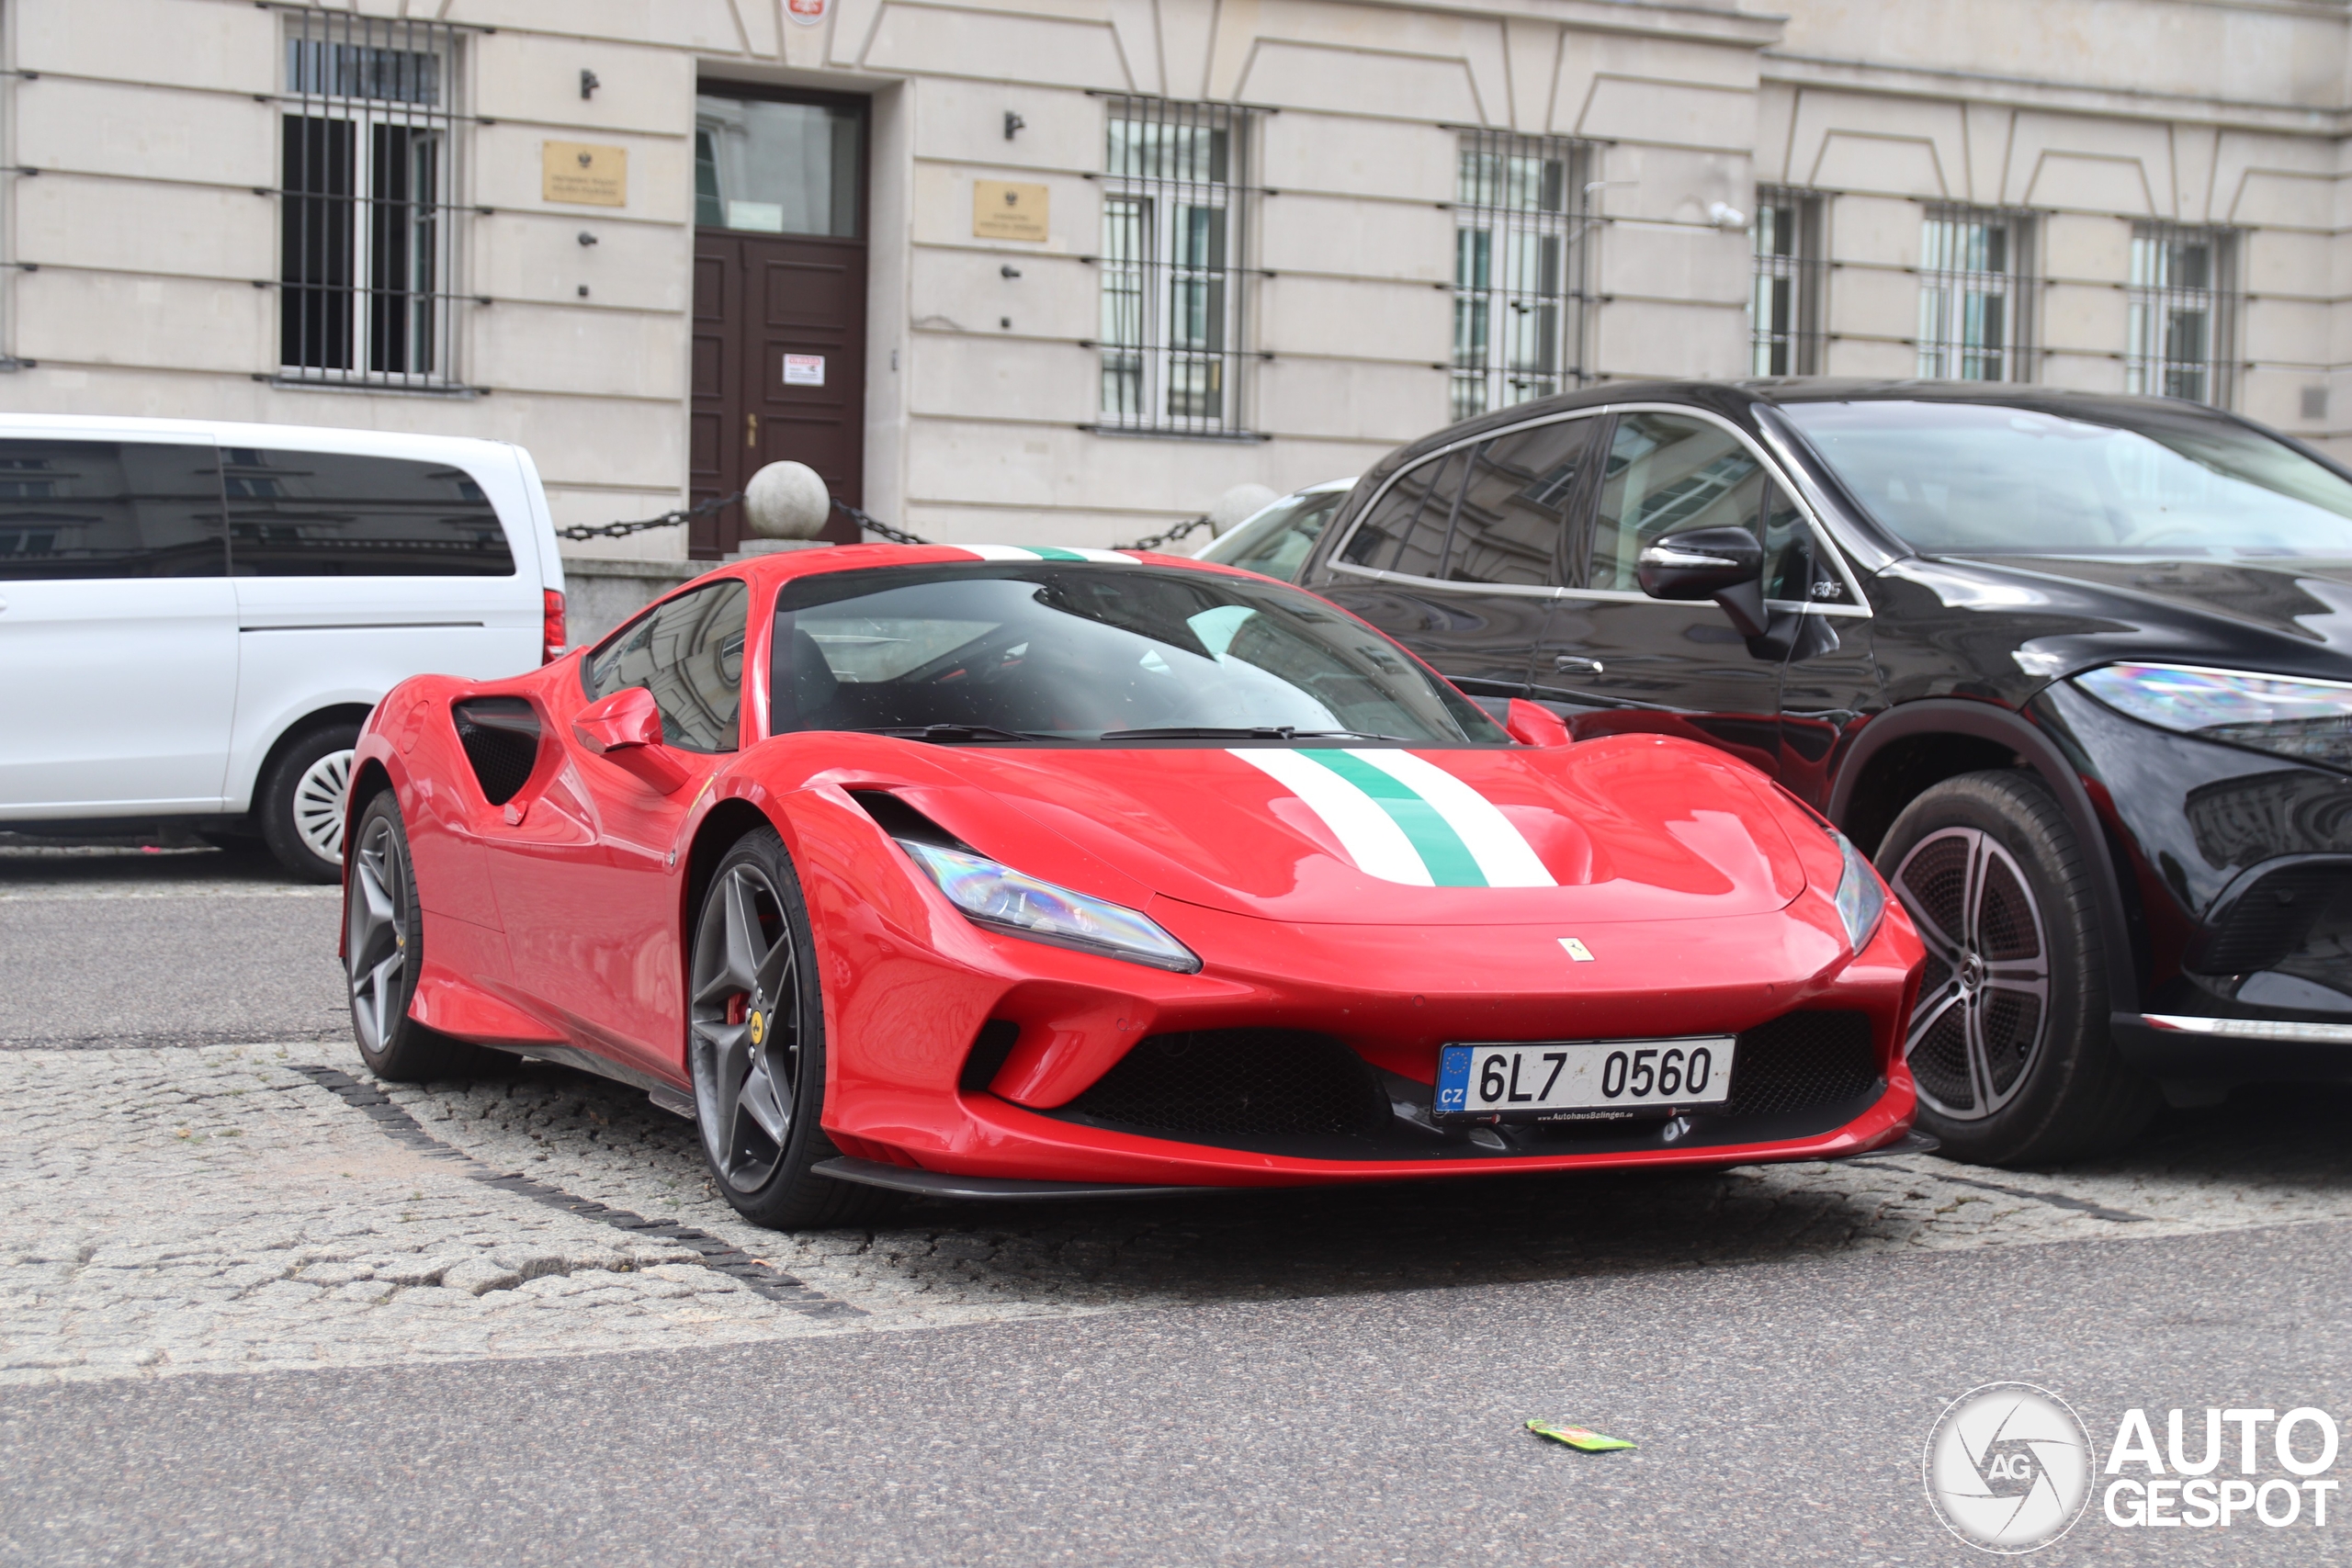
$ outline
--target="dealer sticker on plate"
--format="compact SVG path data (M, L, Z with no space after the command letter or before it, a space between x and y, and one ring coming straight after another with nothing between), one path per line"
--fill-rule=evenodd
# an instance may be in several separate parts
M1727 1100L1736 1041L1729 1035L1645 1040L1455 1043L1442 1047L1435 1093L1435 1113L1441 1117L1539 1119L1580 1113L1707 1108Z

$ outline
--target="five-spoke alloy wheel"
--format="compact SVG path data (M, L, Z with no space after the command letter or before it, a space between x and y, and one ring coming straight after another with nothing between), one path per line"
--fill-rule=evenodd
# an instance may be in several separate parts
M693 935L688 971L688 1064L705 1153L720 1195L750 1220L776 1229L851 1223L886 1206L888 1194L813 1174L809 1168L838 1154L818 1123L823 1084L823 1015L807 911L788 857L777 834L763 828L740 840L714 869Z

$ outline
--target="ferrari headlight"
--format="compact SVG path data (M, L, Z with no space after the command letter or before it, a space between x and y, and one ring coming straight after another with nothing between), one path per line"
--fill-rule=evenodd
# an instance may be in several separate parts
M948 898L975 923L1012 935L1182 973L1195 973L1203 967L1198 957L1141 912L1056 886L969 852L902 838L897 841Z
M1885 905L1885 888L1871 864L1843 833L1833 833L1844 863L1834 902L1853 952L1860 953L1868 944L1883 916Z
M2120 662L2076 676L2075 682L2105 704L2145 723L2169 730L2345 768L2352 768L2352 684L2182 666Z

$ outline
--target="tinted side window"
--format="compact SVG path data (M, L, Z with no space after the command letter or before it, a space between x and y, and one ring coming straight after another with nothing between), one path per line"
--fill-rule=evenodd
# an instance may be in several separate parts
M1588 584L1592 589L1639 592L1636 571L1641 548L1664 535L1708 526L1738 526L1753 532L1758 525L1766 474L1749 450L1726 430L1697 417L1647 412L1621 415L1613 433L1594 522Z
M729 580L672 598L626 627L582 662L582 684L591 701L636 685L652 693L662 716L665 744L683 750L707 753L735 750L739 743L741 693L749 593L741 579Z
M12 439L0 440L0 580L108 579L227 575L217 457L212 446Z
M1599 420L1588 418L1556 423L1499 437L1480 446L1472 459L1442 574L1446 581L1541 587L1555 586L1557 547Z
M446 465L361 455L227 447L222 454L234 572L241 576L514 575L514 558L493 507L468 473Z
M1443 557L1446 536L1459 495L1468 454L1460 451L1408 469L1392 485L1351 535L1339 558L1362 567L1434 578Z

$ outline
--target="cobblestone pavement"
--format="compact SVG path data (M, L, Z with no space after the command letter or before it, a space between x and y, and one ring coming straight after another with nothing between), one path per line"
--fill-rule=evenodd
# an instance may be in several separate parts
M690 1126L618 1085L541 1063L469 1085L388 1086L392 1120L379 1120L320 1081L359 1072L347 1045L288 1044L0 1051L0 1382L669 1348L1193 1303L1733 1264L1789 1255L2009 1246L2063 1239L2192 1234L2352 1215L2352 1159L2336 1131L2348 1109L2338 1096L2178 1116L2125 1157L2057 1173L1992 1172L1927 1158L1684 1173L1534 1178L1068 1207L915 1203L876 1228L783 1236L742 1224L709 1188ZM549 1202L550 1192L619 1212L632 1229Z
M1784 1257L2189 1235L2352 1216L2352 1096L2337 1090L2244 1095L2213 1111L2173 1113L2124 1156L2048 1173L1996 1172L1926 1157L1693 1172L1515 1178L1151 1201L1050 1205L911 1203L877 1227L783 1236L742 1224L709 1186L691 1126L618 1084L533 1062L475 1083L372 1087L349 1045L313 1024L334 988L332 899L275 893L198 859L149 880L0 853L0 931L16 987L21 938L56 939L62 916L107 912L61 964L35 969L48 997L87 997L110 970L102 931L139 933L127 910L166 909L283 996L271 1014L308 1038L206 1044L202 1029L164 1033L154 997L109 999L103 1034L82 1018L34 1018L0 1060L0 1384L209 1371L357 1365L689 1347L1193 1304L1732 1265ZM0 1017L30 1018L25 1004L0 999Z

